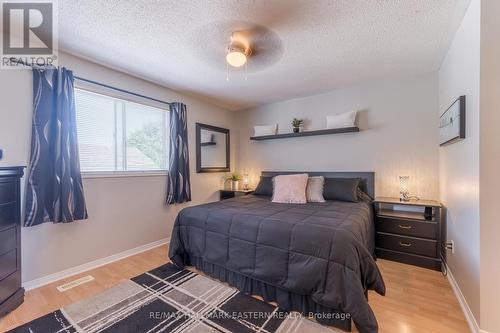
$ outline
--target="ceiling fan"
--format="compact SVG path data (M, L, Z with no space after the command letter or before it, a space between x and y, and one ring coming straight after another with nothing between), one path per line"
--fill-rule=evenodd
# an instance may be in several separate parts
M226 80L228 77L230 68L232 69L231 73L238 75L257 72L270 67L277 63L283 55L283 46L281 40L276 33L268 28L258 24L244 21L220 21L200 28L193 37L195 51L194 55L214 68L221 71L226 71ZM242 67L244 67L244 71L241 71Z

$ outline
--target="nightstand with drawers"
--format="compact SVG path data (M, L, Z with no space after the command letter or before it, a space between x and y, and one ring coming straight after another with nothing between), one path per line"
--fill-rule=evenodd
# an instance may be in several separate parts
M376 254L378 258L391 260L437 270L441 270L442 259L446 254L442 245L446 238L445 222L442 218L443 207L439 202L430 200L415 200L403 202L396 198L379 198L374 201L376 212Z
M243 190L235 190L223 189L225 190L220 190L219 193L220 200L223 200L233 198L237 196L246 195L250 194L254 191L253 189Z

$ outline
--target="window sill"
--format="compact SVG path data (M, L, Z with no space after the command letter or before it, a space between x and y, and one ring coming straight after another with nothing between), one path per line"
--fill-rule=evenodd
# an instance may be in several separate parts
M106 171L86 172L82 172L82 179L105 178L109 178L132 177L146 177L163 176L167 176L167 170L156 170L152 171Z

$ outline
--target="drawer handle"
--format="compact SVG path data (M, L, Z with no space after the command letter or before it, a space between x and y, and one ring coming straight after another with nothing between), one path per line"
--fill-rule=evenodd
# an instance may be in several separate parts
M400 240L399 244L402 246L406 247L410 247L412 244L409 242L401 242Z
M412 229L412 226L407 225L403 225L399 224L399 228L402 229L408 229L406 230Z

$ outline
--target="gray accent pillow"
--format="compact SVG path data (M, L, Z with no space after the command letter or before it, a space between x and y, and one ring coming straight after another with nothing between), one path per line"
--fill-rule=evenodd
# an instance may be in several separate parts
M307 202L325 202L325 199L323 197L323 192L325 180L323 176L315 176L313 177L309 177L308 180L306 191Z
M358 187L357 192L359 201L366 202L372 202L373 200L373 198L369 195L359 188Z
M258 184L254 192L253 193L254 195L271 196L273 195L273 185L272 178L274 177L268 176L261 176Z
M359 202L357 189L358 190L362 178L325 178L325 183L324 187L323 194L324 199L329 200L343 201L352 202Z

